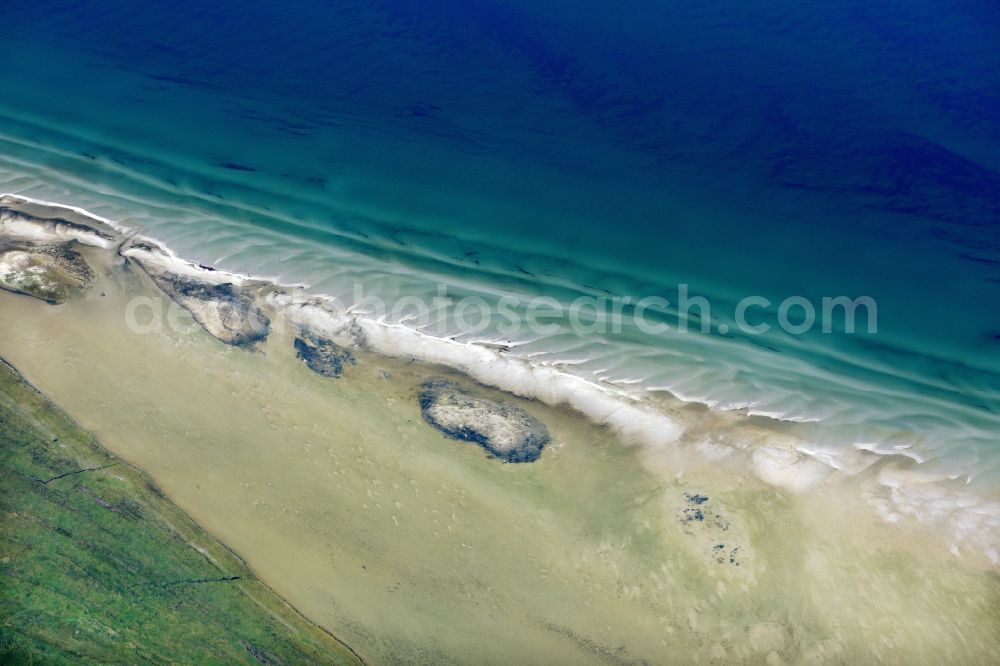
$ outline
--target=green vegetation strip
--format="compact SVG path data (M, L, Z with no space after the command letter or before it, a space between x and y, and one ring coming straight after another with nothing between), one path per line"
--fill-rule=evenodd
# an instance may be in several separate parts
M0 359L0 663L83 663L292 664L361 663L351 649L308 621L255 578L239 558L197 526L158 490L146 475L114 457Z

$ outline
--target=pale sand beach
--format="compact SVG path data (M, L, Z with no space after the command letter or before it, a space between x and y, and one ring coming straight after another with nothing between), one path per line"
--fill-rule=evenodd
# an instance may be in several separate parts
M967 664L1000 660L995 638L1000 627L1000 579L986 558L955 557L931 529L910 520L887 525L863 498L867 482L900 461L880 458L863 473L817 484L802 493L763 482L760 473L685 447L656 457L570 410L497 392L445 368L355 350L356 362L335 379L317 374L295 356L295 329L278 309L269 309L270 335L253 350L227 346L188 320L183 333L164 325L142 334L129 329L125 313L138 296L167 314L170 300L141 269L102 248L76 246L94 271L94 285L60 305L0 290L0 354L115 454L145 471L189 515L243 558L258 577L312 620L341 638L370 663L789 663L939 663L944 655ZM423 419L419 397L423 383L438 376L456 381L483 397L514 404L545 425L551 437L535 463L505 464L474 444L446 438ZM733 429L764 433L761 424L692 407L674 415L692 431L732 438Z

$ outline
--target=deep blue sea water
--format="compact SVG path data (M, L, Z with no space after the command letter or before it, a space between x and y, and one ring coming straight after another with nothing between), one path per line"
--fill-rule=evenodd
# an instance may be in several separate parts
M603 381L819 424L802 427L815 442L906 452L936 468L996 489L1000 468L1000 5L977 1L608 3L555 1L343 2L5 0L0 8L0 189L81 206L147 230L186 257L232 270L300 282L348 300L355 281L384 297L433 294L438 281L452 285L452 294L552 296L565 303L583 294L675 297L679 283L712 302L711 332L652 336L627 325L621 333L579 337L565 326L552 335L515 337L516 352ZM771 299L871 296L878 304L878 332L846 334L837 320L833 332L742 334L731 325L734 305L750 294ZM504 337L488 329L475 339ZM774 324L774 310L757 314Z

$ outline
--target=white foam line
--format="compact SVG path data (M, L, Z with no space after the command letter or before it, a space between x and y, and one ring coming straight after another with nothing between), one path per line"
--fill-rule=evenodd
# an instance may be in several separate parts
M627 442L661 446L674 443L683 431L683 427L667 415L641 403L636 396L548 366L543 366L486 346L433 336L397 323L380 322L368 317L333 312L317 304L315 299L295 299L286 295L278 298L278 302L288 308L293 322L334 337L343 336L345 331L360 331L360 339L374 352L400 358L413 358L425 363L441 365L460 371L481 383L527 398L533 398L550 405L567 405L596 422L611 427Z
M217 284L224 283L243 285L250 277L225 271L209 270L198 265L178 257L175 253L160 242L147 237L140 237L142 241L155 245L159 251L154 252L138 247L130 247L120 252L124 256L133 258L143 263L150 263L172 273L182 275Z
M567 404L600 423L613 427L626 441L662 445L674 440L681 434L683 428L671 418L648 407L629 403L637 401L636 397L557 369L506 356L499 351L475 344L432 336L402 325L372 319L361 313L349 318L351 322L360 325L365 332L367 343L379 352L398 357L417 357L424 362L441 364L466 373L478 381L524 397L536 398L550 405ZM253 280L278 285L275 281L232 272L207 269L181 258L162 241L148 236L135 236L156 246L158 253L136 247L125 249L122 254L157 265L172 272L214 282L232 282L240 284ZM129 228L78 207L13 194L8 196L26 202L58 209L68 210L127 234ZM323 331L334 335L344 326L342 321L338 327L318 326ZM319 295L313 298L329 301L329 297ZM513 377L523 380L519 384Z
M151 262L173 272L216 283L225 282L244 284L248 282L267 283L281 287L309 289L310 285L303 283L281 284L277 279L217 269L207 269L196 263L179 257L164 241L149 235L134 235L134 229L80 207L49 201L14 193L3 193L0 197L10 197L24 202L56 209L66 210L106 225L124 235L145 241L157 246L162 256L137 248L128 248L123 254ZM575 374L555 369L556 363L531 363L531 357L550 355L549 350L521 354L519 360L560 377L571 378L592 390L596 389L606 395L617 395L637 401L636 395L613 389L612 383L631 385L641 383L641 380L613 379L611 367L604 367L591 371L594 377L608 381L594 382ZM466 350L486 348L482 345L441 338L397 324L372 320L363 312L348 310L357 319L399 330L404 330L420 336L424 341L433 340L457 345ZM654 387L650 390L667 390L683 402L699 402L713 408L719 408L721 403L702 397L683 395L671 387ZM528 397L532 397L514 387L508 387L501 376L491 381L484 378L490 373L480 372L476 380ZM776 420L803 421L808 419L775 411L752 412ZM456 359L449 360L430 360L465 372L464 363ZM312 298L328 302L340 302L329 294L315 294ZM587 363L587 360L564 360L557 363L562 366ZM393 355L411 356L403 350L390 350ZM752 403L729 406L736 408L752 408ZM502 359L499 350L488 350ZM673 425L673 419L662 416ZM565 398L556 402L570 403Z
M181 258L163 240L144 234L135 234L135 229L76 206L58 203L13 193L0 193L0 198L8 197L27 203L58 209L67 210L89 219L107 225L123 236L145 241L157 246L166 257L166 260L155 256L151 253L133 248L125 251L126 256L141 253L140 258L151 261L172 271L213 282L232 282L242 284L250 281L273 284L279 286L308 289L309 285L302 283L292 283L282 284L275 278L255 276L249 274L217 269L208 270L197 263ZM110 247L105 243L99 243L100 247Z
M63 204L37 199L20 194L8 193L0 193L0 198L11 197L9 198L18 199L24 202L52 208L67 210L106 225L110 227L121 234L127 234L133 230L117 222L92 213L82 208L70 205Z
M280 288L265 298L273 305L287 312L291 322L349 342L363 342L370 350L393 357L410 358L455 369L481 383L553 406L565 405L614 431L626 444L641 445L652 451L675 445L686 430L681 422L643 401L634 393L609 383L592 380L531 359L532 354L516 356L487 345L434 336L399 323L381 322L363 314L340 313L332 309L339 300L327 294L306 295L307 284L289 285L303 290L296 296L275 279L205 268L177 256L164 242L151 237L134 235L130 228L77 207L14 194L5 195L25 202L69 211L101 223L128 237L156 245L158 253L135 247L123 251L128 256L140 256L171 271L211 281L251 282ZM880 477L879 484L889 497L871 495L869 502L889 522L897 522L899 513L915 513L921 521L946 519L954 541L975 546L999 567L997 527L1000 523L1000 504L978 496L957 496L942 487L931 490L927 479L916 479L921 487L903 492L905 474ZM845 452L820 449L788 435L769 436L767 445L754 448L751 461L760 480L792 492L803 492L822 483L834 471L868 467L867 460L854 461L841 453L858 455L862 450L877 454L913 454L903 450L883 451L875 444L859 442ZM669 391L682 402L699 402L718 409L712 401L684 395L671 386L646 388ZM751 402L743 404L751 413L782 420L797 420L773 411L753 410ZM926 516L919 513L917 506L925 498L933 501ZM967 506L976 506L974 518L961 513ZM558 362L563 365L585 362L575 360ZM625 385L635 380L627 378L616 381ZM594 370L595 377L612 369Z
M160 265L180 273L214 282L227 281L237 282L241 284L252 281L270 283L278 286L308 289L312 286L305 283L282 283L278 278L269 276L260 276L217 269L207 270L196 263L181 258L169 248L165 242L153 236L142 235L135 237L155 243L169 256L170 263L159 261ZM20 194L8 193L0 196L7 196L38 205L71 211L80 215L107 225L123 234L130 234L135 231L124 225L76 206L39 199ZM728 410L751 409L755 403L747 402L724 404L720 401L698 396L683 396L671 387L645 387L649 390L668 390L683 402L696 402L714 409ZM749 413L781 421L796 422L819 422L821 419L773 410L765 411L749 411ZM604 379L604 373L612 372L611 367L591 371L594 375ZM521 355L526 357L547 355L548 351L539 351ZM317 294L318 298L335 299L327 294Z
M29 216L23 216L20 212L9 213L5 211L0 213L0 229L13 236L22 237L44 242L74 240L86 245L108 249L113 245L112 241L95 231L86 231L73 227L60 225L51 221L39 219L37 221Z
M816 423L821 422L821 419L812 417L800 416L793 414L788 414L778 411L751 409L747 409L747 414L751 416L760 416L781 421L801 423Z

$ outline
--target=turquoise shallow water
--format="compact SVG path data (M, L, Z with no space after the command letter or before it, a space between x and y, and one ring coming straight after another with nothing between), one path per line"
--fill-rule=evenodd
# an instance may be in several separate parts
M85 207L162 239L181 256L229 270L301 283L350 303L355 285L391 301L410 294L429 300L443 282L454 296L552 296L565 304L582 295L675 296L679 283L712 302L710 332L652 335L626 323L621 333L578 336L563 319L553 334L501 334L492 327L470 336L453 326L435 334L516 344L513 353L646 396L669 392L690 400L797 421L796 432L818 446L902 453L993 495L1000 480L1000 318L1000 186L996 91L1000 57L989 36L998 16L984 7L945 8L933 2L877 8L846 2L811 7L717 3L667 10L515 3L219 5L120 3L7 3L0 29L0 152L1 190ZM752 294L771 299L871 296L878 304L878 332L847 335L837 320L831 332L742 334L733 325L735 303ZM676 325L677 313L669 308L657 320ZM776 323L773 308L754 321Z

